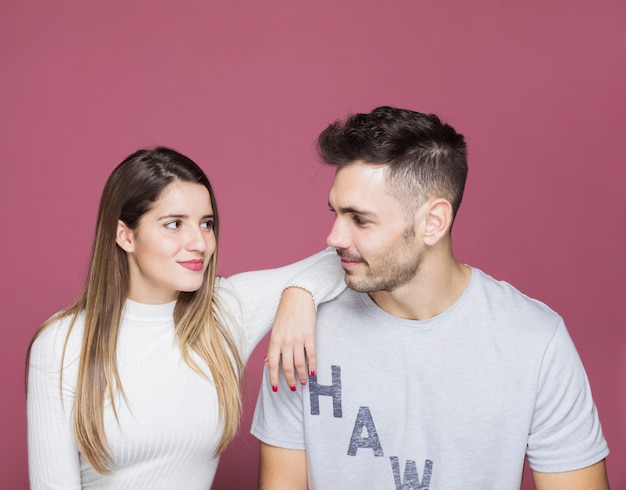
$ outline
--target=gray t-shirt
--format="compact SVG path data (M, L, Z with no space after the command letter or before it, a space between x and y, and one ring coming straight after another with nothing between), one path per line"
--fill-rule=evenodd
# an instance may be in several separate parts
M317 347L318 371L304 387L293 394L283 381L277 394L268 389L267 369L250 431L261 441L274 446L307 451L309 488L314 489L519 489L525 455L534 471L559 472L582 468L602 460L608 453L584 368L560 316L540 302L523 295L507 283L498 281L473 268L470 284L459 300L445 312L425 321L406 320L387 314L365 294L347 290L334 300L320 306L318 314Z

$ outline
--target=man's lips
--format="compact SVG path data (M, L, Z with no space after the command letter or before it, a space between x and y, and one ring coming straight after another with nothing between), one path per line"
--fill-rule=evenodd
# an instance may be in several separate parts
M200 259L193 259L195 260L182 261L178 262L180 265L190 270L195 271L200 271L203 269L203 265L204 261Z
M340 256L341 263L343 267L348 267L348 268L357 266L357 265L362 263L365 262L361 259L345 256Z

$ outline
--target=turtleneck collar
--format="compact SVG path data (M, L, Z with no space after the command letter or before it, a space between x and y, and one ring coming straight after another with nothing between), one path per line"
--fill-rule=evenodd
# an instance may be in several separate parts
M169 303L153 305L140 303L127 299L126 301L123 315L127 318L135 321L148 322L161 322L172 319L176 301L169 302Z

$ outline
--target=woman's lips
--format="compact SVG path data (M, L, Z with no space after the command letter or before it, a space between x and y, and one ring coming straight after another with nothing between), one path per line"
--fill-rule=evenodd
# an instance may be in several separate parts
M190 270L195 271L200 271L203 269L203 265L204 261L202 260L189 260L187 261L182 261L178 262L180 265Z

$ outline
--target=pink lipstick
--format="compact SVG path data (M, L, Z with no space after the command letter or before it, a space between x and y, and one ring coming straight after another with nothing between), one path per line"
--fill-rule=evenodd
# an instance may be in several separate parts
M180 265L192 271L201 271L203 268L203 260L197 259L195 260L191 260L178 262Z

